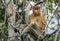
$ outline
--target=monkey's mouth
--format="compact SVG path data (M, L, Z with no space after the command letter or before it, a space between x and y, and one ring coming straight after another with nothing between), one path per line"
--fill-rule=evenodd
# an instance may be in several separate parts
M39 13L36 13L33 15L38 16L39 16Z

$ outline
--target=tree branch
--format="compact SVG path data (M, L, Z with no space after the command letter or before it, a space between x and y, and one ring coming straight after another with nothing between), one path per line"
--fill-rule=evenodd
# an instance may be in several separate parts
M35 4L35 6L40 4L44 2L46 2L46 0L42 0L44 1L40 1Z

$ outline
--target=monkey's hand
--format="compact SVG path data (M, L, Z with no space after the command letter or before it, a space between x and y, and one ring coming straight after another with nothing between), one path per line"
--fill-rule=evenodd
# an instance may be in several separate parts
M39 22L40 22L40 19L38 18L34 21Z

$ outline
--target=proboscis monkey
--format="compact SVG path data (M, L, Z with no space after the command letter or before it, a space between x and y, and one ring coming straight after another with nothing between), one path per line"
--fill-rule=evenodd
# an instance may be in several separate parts
M35 23L37 26L39 30L37 30L39 33L39 35L42 31L43 30L45 29L46 21L45 23L45 18L44 14L40 11L40 7L38 6L34 6L33 9L33 13L29 16L30 20L30 23Z

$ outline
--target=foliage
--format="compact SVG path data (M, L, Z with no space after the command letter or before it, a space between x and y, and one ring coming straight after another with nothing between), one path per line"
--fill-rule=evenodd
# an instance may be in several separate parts
M0 41L7 41L7 38L8 38L8 25L7 24L5 24L0 27ZM24 10L24 2L25 0L18 0L18 2L16 6L18 6L18 8L17 8L19 10L19 8L22 8L22 12L19 12L19 15L23 16L23 20L22 20L22 23L24 23L24 21L23 20L25 20L25 12L23 11ZM43 6L45 6L46 5L46 2L49 4L47 5L46 12L48 12L48 10L50 10L50 12L52 13L54 9L53 9L52 3L53 3L53 0L48 0L48 1L46 1L45 3L43 2ZM4 17L5 17L5 8L3 8L3 6L2 7L0 7L0 23L4 22ZM56 34L54 34L51 37L48 36L44 39L44 41L54 41L55 37ZM57 3L59 3L59 1L58 0L54 0L55 5L57 5ZM56 10L56 12L53 14L58 15L58 13L60 13L59 10ZM57 37L58 38L57 41L59 41L60 38L60 35L59 35L60 33L58 34L58 37ZM34 2L38 2L39 0L33 0ZM18 16L16 17L16 22L18 20ZM0 4L2 4L2 0L0 0ZM47 13L47 16L49 13ZM30 39L29 40L30 41ZM32 0L31 0L32 1ZM49 16L48 16L49 17ZM60 19L60 18L59 18ZM53 23L52 24L53 24Z

